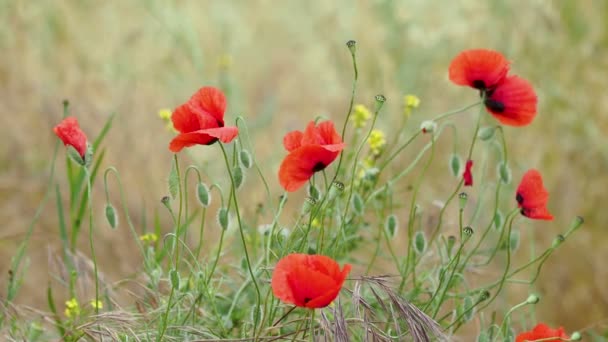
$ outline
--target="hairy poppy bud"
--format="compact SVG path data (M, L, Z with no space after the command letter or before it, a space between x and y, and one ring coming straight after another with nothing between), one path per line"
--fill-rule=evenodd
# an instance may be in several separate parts
M176 269L172 269L170 272L170 278L171 284L173 289L178 290L179 290L180 282L180 277L178 272Z
M229 219L228 210L225 208L223 207L219 209L217 215L217 219L220 226L223 230L226 230L228 227L229 223Z
M489 127L484 127L479 130L478 135L479 139L483 140L481 141L486 141L490 139L494 136L496 128L495 126L487 126Z
M570 340L573 341L578 341L582 339L582 337L580 333L578 332L573 332L571 335Z
M526 301L527 304L537 304L540 300L540 299L537 295L533 294L530 294Z
M105 207L105 215L108 222L113 229L117 227L118 222L118 218L116 214L115 208L109 203L107 203Z
M197 198L200 204L204 207L208 207L210 204L211 198L211 194L206 184L205 184L201 182L197 185Z
M245 177L243 170L240 166L235 166L233 170L233 175L234 185L236 189L238 189L243 185Z
M461 168L461 162L460 157L456 154L451 154L449 163L450 162L449 166L453 176L455 177L459 177Z
M504 184L509 184L511 180L511 171L506 162L501 162L498 164L498 168L499 176L501 180Z
M387 234L389 238L394 238L394 235L395 237L398 226L398 220L396 216L397 215L391 214L386 218L385 225L385 229Z
M363 212L364 208L364 204L363 200L359 194L358 193L354 193L352 198L352 202L351 202L353 210L357 215L361 215Z
M239 158L240 164L244 167L248 169L252 167L253 163L252 162L252 157L250 153L246 150L241 150L239 154Z
M436 131L437 129L437 124L435 121L429 120L427 120L422 122L420 128L423 133L432 133Z
M448 255L451 255L451 253L456 241L456 237L451 235L449 235L447 241L447 245L446 247Z
M427 242L424 233L421 231L417 231L414 237L414 243L415 251L419 254L423 254L427 247Z

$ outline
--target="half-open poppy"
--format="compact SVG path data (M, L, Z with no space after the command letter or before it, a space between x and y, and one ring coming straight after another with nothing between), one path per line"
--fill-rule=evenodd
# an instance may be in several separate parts
M543 323L538 323L532 330L518 334L516 338L516 342L521 342L541 340L544 342L558 342L568 340L569 336L565 332L563 327L559 327L558 329L552 329Z
M333 122L329 121L320 122L317 126L312 120L303 131L293 131L286 134L283 140L284 147L289 153L283 161L279 169L279 181L285 190L292 192L297 190L303 185L312 177L314 173L325 169L338 156L340 152L345 146L340 136L336 131Z
M473 184L473 180L472 171L473 161L471 160L467 160L465 167L465 170L463 174L464 184L464 186L472 186Z
M57 125L53 128L54 133L61 139L65 146L72 146L80 155L84 160L87 147L87 138L85 134L81 129L76 118L74 117L66 117Z
M517 76L508 76L492 90L488 91L484 103L488 112L504 125L517 126L523 126L532 122L537 112L537 96L531 84L526 80Z
M529 169L524 175L517 189L516 198L518 205L521 210L522 215L532 219L549 220L553 220L553 217L546 207L549 195L548 191L544 187L541 174L535 169Z
M351 265L345 264L341 271L339 264L331 258L326 256L301 254L294 253L286 256L278 261L273 272L271 284L274 295L283 302L306 308L321 308L327 306L338 296L346 277L350 273Z
M180 133L170 142L169 149L173 152L179 152L181 149L195 145L210 145L219 140L224 143L230 143L238 134L238 128L232 126L224 127L224 114L226 107L226 100L224 95L219 89L212 87L201 87L185 104L181 105L175 109L171 117L174 128Z
M449 67L449 78L453 83L464 86L467 86L484 91L494 88L507 74L509 69L509 61L500 53L494 50L482 49L466 50L457 55L452 61Z

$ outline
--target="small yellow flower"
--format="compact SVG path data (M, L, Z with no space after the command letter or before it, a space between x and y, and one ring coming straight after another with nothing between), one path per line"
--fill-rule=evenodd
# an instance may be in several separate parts
M103 302L101 301L97 301L93 299L94 300L91 300L90 304L93 308L94 309L103 309Z
M311 223L312 228L319 228L321 227L321 223L319 219L315 218L314 218Z
M150 243L150 244L154 243L158 240L158 236L154 233L147 233L140 236L140 240L145 243Z
M354 106L353 111L351 118L351 119L353 123L356 128L360 128L364 127L366 123L371 117L371 113L368 108L361 104L358 104Z
M65 302L65 306L66 306L64 313L66 317L71 318L79 315L80 313L80 307L78 302L76 298L73 298Z
M420 99L415 95L409 94L404 96L404 113L407 118L411 115L412 109L417 108L418 108L420 104Z
M166 109L163 109L159 110L158 115L165 123L166 125L166 129L175 133L177 132L174 127L171 119L172 113L173 112L169 109L164 108Z
M366 174L368 170L375 166L375 160L373 157L369 156L362 160L362 165L358 172L357 177L359 180L365 177Z
M224 69L225 70L229 69L232 65L233 60L231 55L226 53L218 57L217 64L220 69Z
M371 151L373 155L380 155L383 149L386 144L386 138L384 132L378 129L373 129L375 130L372 130L368 139L367 142Z

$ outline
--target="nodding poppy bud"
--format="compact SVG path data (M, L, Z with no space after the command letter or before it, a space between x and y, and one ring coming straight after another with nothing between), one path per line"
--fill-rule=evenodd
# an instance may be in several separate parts
M364 204L363 200L359 194L357 193L353 194L353 195L351 204L354 211L357 215L361 215L363 212L364 208Z
M211 198L211 194L206 184L201 182L197 185L197 198L200 204L204 207L208 207L210 204Z
M505 184L509 184L511 181L511 171L507 163L503 161L498 164L498 169L500 180Z
M398 220L396 216L397 215L392 214L387 217L387 218L385 222L385 229L387 234L389 238L394 238L395 235L398 228Z
M344 183L343 183L339 181L333 181L329 190L329 195L328 193L329 201L330 201L334 199L342 193L343 193L345 187Z
M459 207L461 210L465 208L466 205L468 200L468 196L466 192L461 192L459 195Z
M578 341L582 339L582 337L580 333L578 332L573 332L571 335L570 340L573 341Z
M495 126L487 126L489 127L484 127L479 130L478 135L479 139L483 140L481 141L486 141L491 139L494 136L496 128Z
M537 295L533 294L530 294L526 301L527 304L537 304L540 300L540 299Z
M234 185L236 189L240 189L240 188L243 184L245 179L245 175L242 168L238 165L234 167L233 171L233 175Z
M436 131L437 129L437 124L435 121L429 120L427 120L422 122L420 128L423 133L432 133Z
M229 219L228 210L225 208L223 207L218 210L217 217L218 223L223 230L226 230L228 227L229 223Z
M553 241L552 244L552 248L555 248L562 244L565 240L565 237L562 235L560 234L559 233Z
M452 154L450 158L450 162L449 166L453 176L455 177L459 177L461 168L461 162L460 157L456 154Z
M308 195L308 196L312 198L316 201L319 201L321 197L321 193L320 191L315 185L311 184L307 187Z
M349 40L346 44L352 55L354 56L356 52L356 41L354 40Z
M379 94L375 96L375 112L377 113L383 106L386 101L386 97L384 95L380 94Z
M105 215L108 222L113 229L117 227L118 223L118 218L116 214L115 208L109 203L107 203L105 207Z
M248 169L252 167L253 163L252 162L252 157L250 153L246 150L241 150L239 154L239 158L240 164L244 167Z
M309 213L316 204L317 202L314 198L310 197L306 197L305 201L302 207L301 214L304 215Z
M423 254L427 247L427 243L426 238L423 232L421 231L416 232L416 233L414 237L414 243L415 251L419 254Z

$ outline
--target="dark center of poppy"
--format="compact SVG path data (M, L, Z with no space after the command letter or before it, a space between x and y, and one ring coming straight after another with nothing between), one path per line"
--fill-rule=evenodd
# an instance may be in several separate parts
M304 299L304 304L306 304L312 300L312 298L306 297Z
M486 88L485 82L482 80L475 80L472 82L472 86L477 89L481 90L485 90Z
M523 204L524 199L522 195L519 193L516 194L516 199L517 201L520 205Z
M501 102L494 100L490 98L486 98L484 102L485 106L491 111L493 112L500 113L504 112L505 108L505 105Z
M528 210L526 208L522 208L520 211L520 213L524 216L528 217Z
M317 162L313 167L313 172L316 172L324 170L325 167L326 169L326 165L321 162Z

